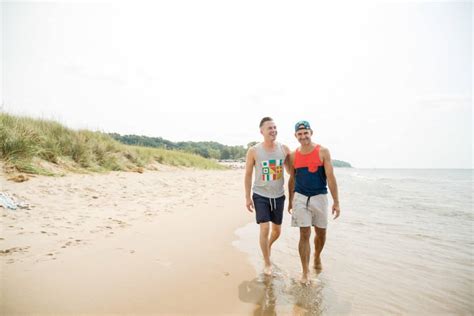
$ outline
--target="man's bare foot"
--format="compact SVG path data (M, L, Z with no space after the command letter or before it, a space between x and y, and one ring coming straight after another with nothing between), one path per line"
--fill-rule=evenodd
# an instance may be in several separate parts
M311 282L308 274L303 274L300 280L300 283L304 285L309 285Z
M269 276L272 275L272 267L271 265L267 265L267 263L264 267L263 271L265 275Z

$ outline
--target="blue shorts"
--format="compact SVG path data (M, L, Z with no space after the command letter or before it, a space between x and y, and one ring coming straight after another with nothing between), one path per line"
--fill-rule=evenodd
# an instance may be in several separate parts
M256 214L256 220L257 224L268 222L270 221L275 224L280 225L282 224L285 197L284 195L280 197L276 198L268 198L254 193L252 197L255 208Z

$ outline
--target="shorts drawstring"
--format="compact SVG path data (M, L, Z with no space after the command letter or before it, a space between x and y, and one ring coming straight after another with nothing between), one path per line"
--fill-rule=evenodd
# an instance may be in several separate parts
M311 196L308 196L307 199L306 205L306 209L308 209L309 204Z
M270 205L271 207L271 211L272 211L277 208L276 203L276 198L269 198ZM272 205L272 201L273 199L273 203Z

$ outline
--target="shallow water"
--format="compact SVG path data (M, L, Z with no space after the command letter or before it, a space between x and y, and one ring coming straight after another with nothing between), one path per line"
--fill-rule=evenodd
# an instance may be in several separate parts
M313 273L311 286L302 286L297 281L300 275L300 264L297 247L299 235L297 228L290 227L290 216L285 212L282 235L272 249L272 259L274 266L274 277L266 278L261 275L255 279L243 282L238 293L242 301L255 304L257 314L385 314L474 314L474 279L473 256L473 210L472 206L473 170L386 170L336 169L342 212L340 218L335 221L330 220L326 245L322 255L324 270L319 274ZM262 268L262 261L258 244L258 226L252 223L237 230L238 239L233 244L248 255L250 261L259 272Z

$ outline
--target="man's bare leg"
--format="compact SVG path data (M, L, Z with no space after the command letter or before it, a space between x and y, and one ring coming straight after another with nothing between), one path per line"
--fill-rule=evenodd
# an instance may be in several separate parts
M321 272L322 270L322 265L320 256L322 251L323 250L326 239L326 229L320 228L319 228L315 226L315 231L316 235L314 241L315 246L315 250L314 267L317 272Z
M264 274L267 275L271 275L272 272L270 259L269 238L270 225L269 222L265 222L267 223L260 223L260 245L262 253L264 260Z
M269 258L271 255L271 249L272 245L279 237L281 233L281 225L279 225L272 223L271 226L271 232L269 242Z
M310 279L309 278L309 271L310 249L310 243L309 241L311 233L311 227L300 227L299 251L302 267L303 272L302 273L301 283L306 284L308 284Z

